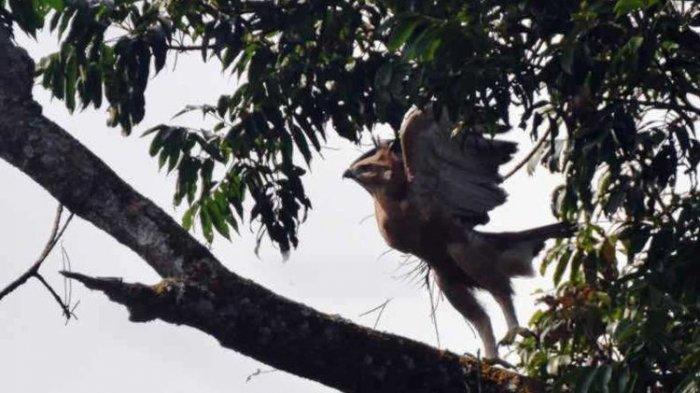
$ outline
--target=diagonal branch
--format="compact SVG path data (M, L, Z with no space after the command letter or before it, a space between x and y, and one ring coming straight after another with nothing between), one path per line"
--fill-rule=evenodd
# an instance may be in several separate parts
M369 310L364 312L359 315L360 317L371 314L378 311L377 316L374 323L372 327L374 329L376 329L378 325L382 315L390 301L393 299L391 298L387 298L383 303Z
M536 144L527 155L523 159L504 175L502 177L503 180L505 180L512 176L521 169L524 165L528 163L548 139L552 129L549 127Z
M143 321L157 318L172 323L191 326L218 339L223 345L274 367L344 391L381 392L422 392L517 391L523 392L541 390L534 382L518 374L481 365L476 359L438 350L427 345L394 335L381 333L317 311L278 295L225 269L206 247L199 243L167 214L120 179L108 166L62 129L41 114L41 109L31 97L33 64L24 51L15 47L5 33L0 33L0 156L36 181L71 211L100 228L137 253L166 280L157 285L128 284L116 279L92 278L74 273L63 274L107 294L114 301L128 306L133 321Z
M379 392L395 391L406 392L469 392L480 384L484 391L537 391L539 387L533 382L516 374L489 366L469 357L463 357L444 351L438 351L424 344L392 335L376 332L336 317L325 315L299 304L302 312L282 309L275 298L259 291L264 290L250 281L246 289L227 284L210 286L194 283L182 278L167 279L153 286L125 282L117 278L96 278L73 272L61 272L64 276L78 281L91 289L101 291L113 301L126 306L132 322L145 322L158 319L174 324L190 326L209 333L223 346L247 354L253 347L264 349L255 358L277 368L308 377L307 362L324 377L309 377L328 385L328 381L346 375L353 380L331 385L344 391ZM305 346L314 357L310 359L298 358L295 348ZM335 363L327 364L327 355L335 357ZM265 310L274 310L269 316Z

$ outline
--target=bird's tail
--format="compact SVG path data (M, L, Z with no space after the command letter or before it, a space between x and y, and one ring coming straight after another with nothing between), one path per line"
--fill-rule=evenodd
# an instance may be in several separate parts
M518 276L530 276L534 275L532 264L532 260L543 249L545 240L552 238L562 238L569 237L575 232L575 226L569 223L557 223L523 231L513 232L490 233L486 232L479 232L479 235L500 250L497 267L502 273L509 277Z

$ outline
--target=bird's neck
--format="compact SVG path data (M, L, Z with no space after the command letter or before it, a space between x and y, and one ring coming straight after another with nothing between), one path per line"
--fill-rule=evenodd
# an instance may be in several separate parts
M405 196L401 197L395 194L390 193L385 191L374 193L375 204L376 208L388 214L396 216L403 216L408 208L408 200Z
M402 201L407 199L408 195L408 188L406 183L402 181L400 182L396 181L388 184L382 187L375 192L373 196L377 199L382 199L386 203L398 203Z

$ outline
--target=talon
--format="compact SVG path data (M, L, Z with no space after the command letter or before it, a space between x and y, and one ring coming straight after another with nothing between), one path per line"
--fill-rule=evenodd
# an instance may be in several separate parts
M517 326L510 329L506 334L503 339L499 341L498 346L509 346L513 344L517 336L528 337L533 337L534 333L523 327Z
M497 357L493 358L483 358L482 361L487 364L491 366L493 366L498 365L508 369L516 369L516 367L510 363L504 360Z

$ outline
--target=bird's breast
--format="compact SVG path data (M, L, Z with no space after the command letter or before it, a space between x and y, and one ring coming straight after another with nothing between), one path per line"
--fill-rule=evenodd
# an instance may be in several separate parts
M407 253L415 253L415 246L420 243L419 232L419 224L415 215L408 204L409 203L405 200L386 201L375 200L375 214L379 230L381 234L389 246L399 251Z

